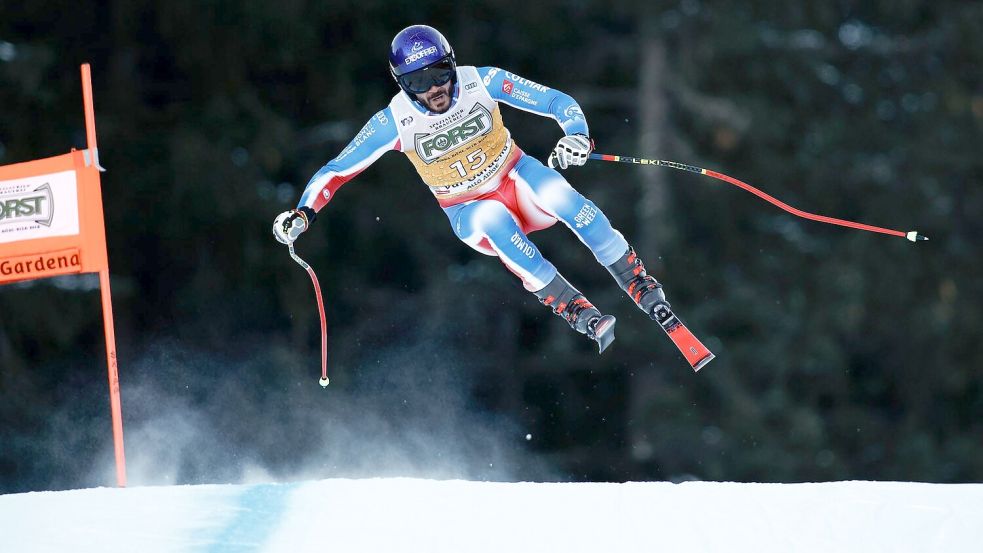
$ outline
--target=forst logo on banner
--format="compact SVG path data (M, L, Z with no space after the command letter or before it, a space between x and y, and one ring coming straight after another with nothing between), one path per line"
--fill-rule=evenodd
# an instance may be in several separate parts
M32 191L24 193L0 194L0 225L11 224L21 222L31 222L50 227L54 212L54 199L50 184L47 182Z
M0 243L8 243L26 240L76 235L80 233L79 216L79 203L76 178L74 171L66 171L10 180L0 180Z

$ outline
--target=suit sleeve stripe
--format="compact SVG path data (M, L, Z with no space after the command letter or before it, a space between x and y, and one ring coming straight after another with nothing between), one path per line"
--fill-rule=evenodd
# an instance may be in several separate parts
M342 152L318 171L308 183L298 205L310 207L318 211L332 199L336 191L344 184L366 169L386 152L400 149L400 142L396 128L392 121L391 111L388 107L374 115Z
M493 67L481 67L477 70L490 96L497 101L518 109L556 120L566 134L589 133L588 127L580 107L572 97L560 91L535 83L515 74Z

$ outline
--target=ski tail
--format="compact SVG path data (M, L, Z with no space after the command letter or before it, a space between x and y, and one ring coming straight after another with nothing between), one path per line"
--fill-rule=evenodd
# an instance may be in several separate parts
M716 357L707 348L689 330L667 305L661 304L653 311L653 317L660 325L679 350L696 373Z
M696 373L716 357L715 355L706 348L688 329L684 324L680 323L672 330L666 330L668 335L689 363Z

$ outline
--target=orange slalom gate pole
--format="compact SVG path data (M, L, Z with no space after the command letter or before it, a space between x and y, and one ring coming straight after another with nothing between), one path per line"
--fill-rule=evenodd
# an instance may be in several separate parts
M127 482L123 436L120 393L114 328L109 273L107 269L99 271L101 297L107 354L108 376L110 392L110 397L117 482L118 486L125 487Z
M107 355L108 374L117 481L118 486L125 487L127 482L124 450L121 405L113 312L112 309L110 281L108 267L99 271L101 299ZM101 171L105 170L99 164L90 68L89 64L82 64L81 70L86 131L87 139L87 146L93 161L93 165Z

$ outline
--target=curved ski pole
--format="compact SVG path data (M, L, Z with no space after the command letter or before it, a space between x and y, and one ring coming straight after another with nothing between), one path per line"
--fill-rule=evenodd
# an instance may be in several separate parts
M914 231L900 231L806 212L791 206L756 188L735 178L711 170L672 161L653 159L645 159L626 156L590 153L588 159L625 163L660 166L697 173L721 180L750 192L785 211L802 218L855 229L902 237L912 242L929 240L929 238ZM551 154L547 162L550 168L555 168L555 154Z
M322 387L327 387L329 383L327 372L327 334L325 313L322 295L318 279L311 266L307 263L295 253L294 244L290 243L288 246L288 251L293 260L306 270L312 281L315 291L320 319L321 331L321 377L319 382Z
M703 168L671 161L652 159L644 159L627 156L591 153L588 158L596 160L660 166L702 174L729 183L754 194L760 198L796 216L825 223L872 232L881 233L905 238L912 242L921 241L927 241L928 237L921 235L916 231L902 231L885 228L814 214L797 209L750 185L727 175ZM550 160L552 168L552 156Z

